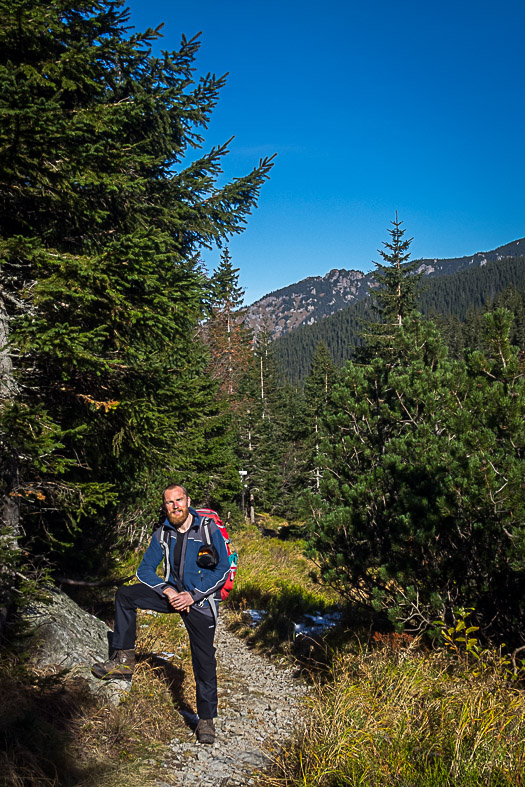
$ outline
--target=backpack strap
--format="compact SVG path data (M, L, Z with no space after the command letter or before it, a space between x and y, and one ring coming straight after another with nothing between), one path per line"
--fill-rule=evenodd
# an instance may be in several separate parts
M204 542L208 547L212 546L212 541L211 539L209 525L210 521L210 517L204 517L201 522L201 529L204 536ZM218 625L218 621L217 598L216 600L213 595L208 597L207 597L214 621L215 629Z
M212 544L211 538L209 530L209 524L210 520L207 516L206 518L204 518L201 524L203 533L204 533L205 543L207 546L211 546Z
M170 574L173 574L177 591L182 592L183 588L180 580L174 569L171 565L170 559L171 539L172 538L171 533L168 529L163 526L161 532L159 539L160 544L163 551L163 566L164 580L167 584L170 578Z

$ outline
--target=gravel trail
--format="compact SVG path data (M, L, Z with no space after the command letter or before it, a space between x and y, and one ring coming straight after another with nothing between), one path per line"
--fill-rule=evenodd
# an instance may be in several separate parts
M188 729L187 740L174 740L168 745L157 783L159 787L242 787L258 784L256 772L269 767L268 744L277 744L289 736L303 714L301 700L308 691L306 684L295 678L291 667L279 668L249 648L246 643L227 630L224 620L220 619L215 642L217 649L219 700L219 716L215 723L217 735L214 746L198 744L194 734Z

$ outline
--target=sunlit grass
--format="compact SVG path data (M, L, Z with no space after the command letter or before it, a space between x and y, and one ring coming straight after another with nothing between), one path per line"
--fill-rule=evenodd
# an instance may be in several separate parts
M307 699L306 728L277 758L275 773L260 783L277 787L349 787L353 785L415 785L427 787L486 785L520 785L525 781L525 697L509 684L507 678L496 670L476 676L464 672L460 664L453 665L445 653L424 655L414 649L397 651L376 649L354 655L346 654L335 662L329 679L317 684L315 692Z
M250 602L262 598L266 599L277 596L285 588L292 588L303 596L305 605L310 609L317 606L323 608L338 601L338 595L329 588L320 586L311 579L310 573L316 566L302 554L304 543L299 539L283 540L277 537L262 537L257 527L248 525L240 529L233 531L230 535L239 554L239 568L234 588L228 600L234 607L245 599ZM272 520L269 516L266 521L267 526L272 525Z
M290 652L289 646L293 639L294 624L306 614L323 613L333 608L339 600L335 592L314 582L310 575L315 566L303 554L303 542L299 539L284 540L278 537L263 537L257 527L248 525L240 529L229 532L239 556L239 567L234 588L227 601L230 626L248 638L252 644L259 646L266 654ZM252 625L247 610L264 611L263 620L255 629ZM265 517L265 528L277 533L280 522L270 517Z

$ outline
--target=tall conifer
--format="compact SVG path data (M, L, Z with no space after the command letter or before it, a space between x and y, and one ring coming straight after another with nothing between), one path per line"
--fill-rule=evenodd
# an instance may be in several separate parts
M222 251L220 263L212 278L212 302L209 316L203 328L203 335L210 353L209 372L219 383L220 388L229 400L229 406L236 407L239 403L239 386L253 359L252 352L253 335L245 324L246 313L242 309L244 290L238 285L239 269L233 267L229 251L227 248Z
M356 354L359 359L366 360L378 355L396 357L397 330L402 326L404 319L413 313L415 309L420 275L416 273L417 261L409 261L411 239L404 239L405 230L402 228L396 212L395 220L391 222L393 228L388 230L392 240L383 242L385 248L379 251L384 263L375 262L376 270L374 276L373 303L379 319L374 322L367 322L363 336L366 346L357 350Z
M0 404L0 442L9 462L1 464L3 501L20 500L26 536L58 555L79 558L79 543L89 537L89 548L82 549L83 560L99 565L95 547L112 541L117 509L130 523L139 519L147 496L156 494L168 475L196 483L195 495L212 492L200 487L207 459L208 439L224 430L215 403L215 392L204 376L206 357L195 333L202 302L210 298L209 285L197 260L198 248L220 242L241 230L272 164L264 159L251 173L219 188L216 184L227 145L196 154L194 162L183 164L192 150L197 150L225 79L210 74L194 80L194 66L199 40L182 38L180 49L154 56L151 49L160 32L129 33L128 16L120 0L0 0L0 109L3 119L0 135L0 323L7 342L0 349L9 381Z

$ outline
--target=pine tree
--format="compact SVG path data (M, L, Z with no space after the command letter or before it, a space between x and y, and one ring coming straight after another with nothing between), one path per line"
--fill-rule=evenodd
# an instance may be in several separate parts
M347 364L342 382L334 387L333 412L326 420L327 437L322 444L323 472L320 495L311 502L315 516L308 525L310 554L318 559L322 576L343 593L377 610L386 610L393 622L421 631L437 618L450 619L457 607L475 607L477 619L487 633L517 640L523 625L525 590L521 569L524 552L524 504L523 499L525 435L524 429L525 387L517 350L509 345L510 316L504 310L484 317L488 353L474 352L468 362L448 359L445 346L433 325L415 317L405 320L397 335L398 360L376 358L366 365Z
M272 164L265 159L249 174L219 189L216 184L228 146L214 148L183 167L189 153L198 148L225 79L208 74L195 83L192 75L199 42L182 38L180 49L153 57L150 47L160 31L130 34L122 2L73 0L0 0L0 51L1 107L5 121L0 132L0 235L1 285L0 320L8 345L2 347L2 369L8 369L8 394L0 403L0 441L9 462L1 464L3 501L19 500L25 531L37 548L50 550L55 559L82 557L95 571L107 543L114 544L115 521L136 522L147 498L156 495L169 474L195 483L194 496L214 494L204 482L210 439L220 442L227 425L205 372L206 356L195 330L210 288L198 261L197 251L241 231ZM217 470L227 462L214 459Z

